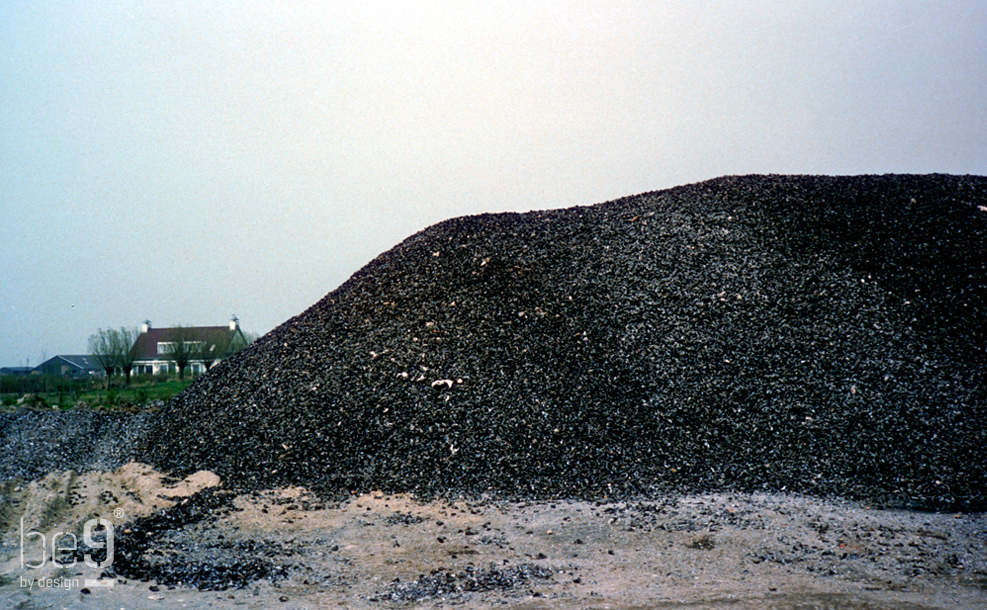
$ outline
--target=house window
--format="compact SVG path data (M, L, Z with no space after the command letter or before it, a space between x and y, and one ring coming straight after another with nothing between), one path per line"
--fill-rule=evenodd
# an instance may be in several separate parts
M158 355L165 355L174 353L176 344L175 342L158 342ZM186 348L186 352L193 353L200 351L204 347L205 343L204 341L185 341Z

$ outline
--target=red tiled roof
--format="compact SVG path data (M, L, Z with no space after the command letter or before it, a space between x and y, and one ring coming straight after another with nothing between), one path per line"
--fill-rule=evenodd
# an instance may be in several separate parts
M158 349L158 342L173 342L177 340L179 331L187 333L186 340L205 341L216 345L217 358L224 357L234 336L241 332L237 330L232 330L227 326L210 326L208 327L153 328L139 335L135 343L136 361L149 360L159 360L163 359Z

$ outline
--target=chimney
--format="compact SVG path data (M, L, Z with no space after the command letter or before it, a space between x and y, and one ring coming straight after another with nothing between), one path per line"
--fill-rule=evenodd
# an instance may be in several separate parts
M142 333L148 333L151 328L151 321L149 320L145 320L144 324L142 326Z
M234 314L231 319L229 326L230 331L235 331L239 328L238 319L235 314Z

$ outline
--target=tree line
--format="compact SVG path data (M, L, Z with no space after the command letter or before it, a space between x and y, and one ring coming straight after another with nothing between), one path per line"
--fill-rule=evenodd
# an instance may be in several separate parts
M106 373L107 385L110 378L116 370L122 370L125 376L127 385L129 385L131 372L138 356L136 342L139 334L136 328L122 327L118 330L114 329L99 329L97 333L88 338L89 351Z

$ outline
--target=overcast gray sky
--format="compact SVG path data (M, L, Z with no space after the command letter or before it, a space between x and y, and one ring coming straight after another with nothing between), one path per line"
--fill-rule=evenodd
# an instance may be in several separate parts
M0 365L37 365L45 355L86 353L86 339L100 327L226 324L235 312L246 331L263 334L308 307L377 255L416 231L445 218L489 211L521 211L589 204L729 174L987 173L987 12L982 1L646 1L395 2L6 0L0 6Z

